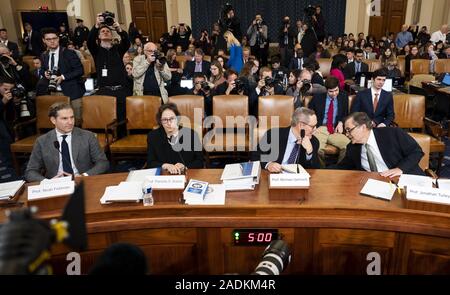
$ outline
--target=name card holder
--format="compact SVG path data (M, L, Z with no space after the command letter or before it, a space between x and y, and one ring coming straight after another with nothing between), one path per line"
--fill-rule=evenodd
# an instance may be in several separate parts
M303 202L308 200L309 178L310 177L299 174L269 174L269 199L277 201L296 201Z
M39 210L39 212L48 211L63 210L69 198L74 191L75 183L72 181L65 183L56 183L47 185L43 184L34 186L29 186L27 192L27 206L36 206ZM60 194L57 193L59 190Z
M410 188L406 187L406 193L402 194L405 196L405 205L406 209L411 209L416 210L437 212L450 214L450 205L436 202L433 202L433 200L440 192L444 194L449 191L445 191L437 189L418 189L414 187ZM417 199L417 194L427 194L430 196L430 200L419 200ZM416 196L415 198L407 199L407 194L412 194Z
M152 184L152 193L154 200L155 204L172 203L181 203L182 198L186 183L186 179L185 175L178 175L172 176L166 175L168 176L162 175L164 176L150 176L145 179L149 180Z

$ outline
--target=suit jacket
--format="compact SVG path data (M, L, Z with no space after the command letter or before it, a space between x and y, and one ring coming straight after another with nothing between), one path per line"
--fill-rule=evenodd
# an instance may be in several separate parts
M65 77L61 84L62 91L64 95L69 96L72 100L77 99L82 97L86 91L82 77L84 72L82 64L76 53L72 50L66 49L60 46L59 51L58 69L59 73ZM50 52L46 51L42 56L42 68L44 72L49 70L49 64Z
M158 128L153 130L148 134L147 141L148 145L147 152L147 166L150 168L160 167L165 163L174 164L181 163L190 168L203 168L204 166L202 148L202 144L197 134L192 129L186 128L179 128L179 142L172 146L169 142L167 135L163 127ZM189 146L185 147L186 143ZM175 150L181 150L178 152Z
M293 57L290 61L289 65L288 66L289 70L292 70L299 69L299 59L297 57ZM302 59L303 63L302 64L302 68L308 61L308 59L304 57Z
M365 89L367 90L360 91L353 102L351 108L351 113L356 112L363 112L367 113L370 118L377 124L383 123L388 127L394 120L395 115L394 112L393 98L392 93L381 90L377 108L374 114L373 107L372 94L371 89Z
M263 170L268 162L276 162L280 164L282 163L284 156L291 127L286 127L284 128L274 128L267 131L262 140L258 143L258 147L256 152L252 156L253 160L257 161L260 160ZM302 165L306 169L320 169L320 164L318 156L319 144L318 139L313 135L311 141L313 148L313 154L311 160L307 161L306 158L306 151L302 146L300 149L297 163ZM274 133L278 133L278 138L274 137ZM273 137L274 142L271 141Z
M195 61L188 61L185 65L184 71L183 74L187 79L189 79L193 78L195 69ZM202 61L202 70L201 74L209 77L210 75L210 62L204 61Z
M19 57L19 49L17 43L13 42L9 40L8 39L7 47L10 51L12 54L13 59L17 61Z
M347 64L345 68L344 69L344 73L345 79L352 79L354 78L356 73L355 68L355 62L350 62L352 63ZM361 65L360 72L369 72L369 67L366 63L362 62Z
M72 137L71 141L72 149L72 156L74 163L80 174L85 173L89 175L95 175L105 173L109 168L109 163L104 152L100 148L98 141L94 133L75 127L72 132ZM25 177L28 182L40 181L46 178L52 178L57 175L60 162L60 154L53 145L57 139L56 130L54 129L39 137L36 141L25 172ZM45 170L45 177L41 174L41 170Z
M373 130L376 141L383 159L389 169L399 168L406 174L425 175L418 165L424 153L416 141L404 131L399 128L374 128ZM349 170L363 170L361 163L361 151L362 145L349 143L346 149L346 154L343 160L335 166L335 168Z
M27 32L24 32L23 35L24 45L25 49L25 53L30 54L34 56L40 56L43 50L43 45L40 33L38 31L32 30L31 40L28 36ZM32 51L28 51L30 50L28 48L31 41Z
M323 93L324 94L318 94L314 95L308 106L308 108L315 111L317 117L318 125L322 127L325 113L327 94ZM338 105L337 114L335 120L334 127L336 127L339 122L343 122L344 118L348 115L348 95L344 92L340 92L337 98Z

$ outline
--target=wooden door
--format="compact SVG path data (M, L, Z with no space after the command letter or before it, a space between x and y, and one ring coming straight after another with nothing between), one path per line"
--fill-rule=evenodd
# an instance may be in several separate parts
M388 32L392 32L396 33L400 31L403 24L405 20L407 4L407 0L389 0L391 1L380 0L380 6L381 16L371 16L369 24L369 35L373 35L376 39L380 39L383 36L387 35Z
M132 17L138 29L142 30L144 36L148 36L150 41L157 42L163 33L167 31L167 22L166 5L165 0L131 0L131 5Z

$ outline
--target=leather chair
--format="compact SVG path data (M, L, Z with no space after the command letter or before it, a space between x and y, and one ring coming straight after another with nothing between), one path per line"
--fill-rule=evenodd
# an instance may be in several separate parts
M65 102L70 103L70 98L66 96L38 96L36 99L36 118L15 125L14 128L16 139L15 137L15 142L10 145L13 161L16 171L17 175L20 175L20 169L18 159L23 156L27 157L32 152L33 146L37 138L49 130L54 128L54 126L49 119L48 112L51 105L57 102ZM37 134L21 139L20 136L21 130L26 126L36 123Z
M430 65L430 61L426 59L412 59L411 62L411 77L412 77L417 74L429 74Z
M400 70L402 78L403 77L405 76L405 57L404 55L401 55L397 56L398 69Z
M211 62L212 58L212 57L208 55L204 55L203 60L206 61Z
M86 59L84 59L80 62L82 62L84 74L83 73L83 78L89 78L91 74L91 64L90 60Z
M109 130L117 123L116 104L116 98L111 96L102 96L95 95L89 96L82 97L82 128L91 131L95 133L99 142L101 148L105 151L109 151L109 144L112 140L112 136L109 136Z
M319 64L319 70L322 74L323 78L326 79L330 74L332 59L330 58L320 58L316 60Z
M369 68L369 72L373 72L383 67L380 60L376 59L367 59L363 62L367 64Z
M197 132L200 139L202 139L203 135L203 123L205 111L204 104L204 97L195 95L181 95L169 97L169 103L175 103L180 111L181 117L179 122L182 126L190 128Z
M430 148L431 138L429 135L417 133L408 133L410 136L414 138L421 148L424 153L423 157L422 158L419 163L419 167L429 175L434 176L435 174L430 168L429 170L430 152Z
M28 65L29 66L29 70L32 71L35 69L33 62L33 60L34 56L24 56L23 55L22 60L23 63Z
M437 59L435 63L435 73L438 74L446 73L450 72L450 59Z
M204 136L204 146L206 157L208 167L211 159L220 158L228 158L231 152L234 158L241 158L240 154L245 153L244 158L247 160L249 156L249 138L248 134L249 126L249 122L248 97L243 95L222 95L213 97L213 117L211 122L207 122L206 127L211 123L212 129ZM227 123L227 116L229 119ZM234 122L229 120L235 120Z
M150 130L158 126L155 115L157 113L161 103L160 97L154 96L131 96L126 98L126 120L123 122L119 122L117 125L126 124L127 128L127 135L121 139L113 138L113 140L109 147L113 164L120 158L121 159L136 158L134 157L142 158L147 152L147 135ZM135 131L142 131L139 133L133 131Z
M184 69L184 68L186 61L186 56L183 55L179 56L177 54L176 59L176 61L178 61L180 65L180 68L183 69Z

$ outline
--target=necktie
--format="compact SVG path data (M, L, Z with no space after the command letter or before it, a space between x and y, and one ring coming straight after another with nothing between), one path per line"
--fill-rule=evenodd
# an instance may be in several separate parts
M334 103L334 98L331 98L330 101L330 103L327 114L327 129L330 134L333 134L334 132L333 124L334 110L334 106L333 101Z
M361 65L358 61L356 64L356 73L359 73L360 71L360 67Z
M54 57L55 53L51 53L50 68L51 71L53 71L55 64L55 62Z
M62 135L62 139L61 150L62 157L63 171L67 173L73 174L73 170L71 165L71 161L68 143L67 144L66 139L67 135Z
M370 145L366 144L365 145L367 157L369 163L370 171L373 172L378 172L376 163L374 155L371 150L370 147Z
M299 150L300 145L296 143L295 142L294 148L293 148L291 153L288 159L288 164L296 164L297 157Z
M373 103L373 110L375 114L377 108L378 102L378 95L380 94L376 93L374 95L375 97Z

